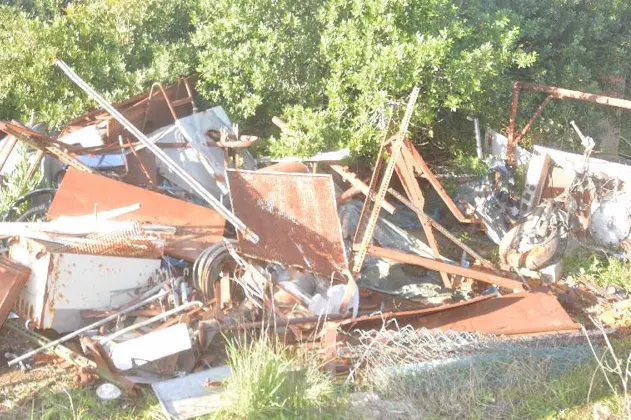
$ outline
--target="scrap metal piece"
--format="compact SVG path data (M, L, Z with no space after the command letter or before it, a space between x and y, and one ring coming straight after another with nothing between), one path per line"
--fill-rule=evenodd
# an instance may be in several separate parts
M53 348L74 338L90 330L96 329L112 321L125 314L140 308L155 300L167 295L167 291L163 290L158 293L112 314L94 323L79 329L56 340L47 342L39 348L26 353L8 362L9 367L13 366L35 355Z
M555 296L544 290L532 292L524 292L484 301L478 303L437 313L419 318L418 323L424 327L430 329L438 328L444 331L465 331L499 335L521 335L580 330L580 325L574 322L560 304Z
M116 220L128 220L176 227L176 234L167 240L164 253L193 263L204 249L220 240L223 235L225 219L213 210L97 175L83 174L71 169L66 174L48 212L49 219L53 220L63 216L80 216L93 213L95 208L102 212L136 204L140 204L139 210L117 217Z
M9 251L10 258L30 268L31 272L25 287L21 292L15 306L16 313L23 319L32 321L35 328L44 329L51 328L61 332L71 331L83 327L86 323L79 314L82 309L109 308L124 304L132 298L131 291L147 285L153 273L160 268L161 260L77 254L67 254L58 252L59 245L45 244L24 238L18 240L10 244Z
M220 366L181 377L152 384L152 388L167 418L178 420L183 420L200 416L216 411L222 407L222 399L225 389L214 384L221 384L231 376L231 369L227 366Z
M0 256L0 327L2 326L16 301L30 274L31 270L27 267L17 263L4 256Z
M245 241L242 235L239 236L239 247L242 253L253 258L294 266L302 267L314 272L327 275L347 269L348 266L335 199L334 186L330 175L313 174L242 171L231 169L227 171L232 207L237 215L258 232L260 239L258 244L254 245Z
M150 150L154 153L159 160L166 165L185 182L189 186L239 230L243 232L245 238L254 243L258 243L258 236L253 232L237 217L231 212L219 201L202 186L199 182L180 166L160 148L153 143L150 139L128 120L117 110L103 98L78 76L66 63L59 59L55 59L55 63L66 75L89 95L93 99L97 102Z
M631 193L625 192L618 192L616 193L609 193L600 199L593 210L589 222L589 232L594 239L599 245L612 248L619 248L624 240L629 238L631 231Z
M395 169L395 166L401 155L404 141L420 89L415 86L410 96L403 119L398 132L392 142L390 150L390 159L384 171L383 176L381 176L381 171L382 167L385 162L384 153L387 141L382 143L375 168L371 180L369 193L365 200L364 204L353 243L359 245L354 256L352 271L353 276L357 276L360 272L364 262L368 246L372 240L381 208L381 203L385 200L385 196Z
M332 169L342 177L345 181L349 182L352 186L356 188L367 197L369 196L369 187L360 180L359 180L355 174L351 172L346 168L339 165L330 165L331 169ZM382 204L383 209L387 211L388 213L393 214L396 212L396 207L386 201L383 201Z
M190 350L192 346L187 325L182 323L163 329L150 332L137 338L130 339L123 342L114 344L110 354L113 365L119 370L125 371L142 366L150 362L154 362L178 353Z
M411 156L409 147L413 145L407 143L407 149L404 145L402 155L398 162L396 162L395 169L398 176L407 195L413 204L420 209L424 209L425 199L423 193L414 175L413 169L414 167L413 156ZM431 223L427 219L417 215L423 229L427 241L431 248L434 259L441 259L441 255L438 248L438 244L433 232ZM447 274L441 271L440 274L444 288L452 288L451 280Z
M40 133L12 122L0 122L0 130L10 135L27 144L38 151L48 154L56 158L61 162L80 171L88 173L95 173L95 170L89 167L70 154L56 142L52 139Z
M578 100L611 106L623 109L631 109L631 101L623 99L560 88L516 81L513 85L513 89L508 131L508 142L506 155L511 165L515 165L515 150L521 138L531 129L534 122L541 114L544 107L549 103L551 99L571 99ZM516 125L520 91L527 90L536 92L547 93L548 97L542 103L528 122L519 133L516 133Z
M399 251L370 245L367 250L367 254L404 263L416 265L432 270L441 271L448 273L470 278L490 284L494 284L507 289L523 291L523 285L521 282L486 272L438 261Z

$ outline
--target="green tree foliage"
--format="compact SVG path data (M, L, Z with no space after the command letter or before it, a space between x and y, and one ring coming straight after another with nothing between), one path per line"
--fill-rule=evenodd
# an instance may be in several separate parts
M277 155L289 153L308 154L327 148L349 147L359 154L374 152L379 136L379 126L386 116L390 101L403 102L414 85L421 85L422 93L414 121L416 125L432 125L441 109L477 109L486 103L485 90L488 85L498 85L507 68L528 66L534 62L535 56L524 52L516 43L519 33L505 12L486 13L475 1L459 8L451 0L368 0L362 1L330 0L322 2L268 1L246 1L238 7L228 0L201 0L198 29L194 39L200 50L200 69L205 94L224 104L237 119L255 116L269 119L273 113L282 113L291 130L270 144L270 151Z
M74 4L64 7L54 0L24 1L16 6L0 6L0 66L6 71L0 72L0 119L16 118L25 120L34 111L38 120L46 122L53 127L59 127L71 117L79 114L93 105L60 71L52 66L52 57L59 57L67 61L85 79L112 100L124 98L143 91L152 80L169 81L179 75L192 71L194 67L194 53L189 41L192 25L190 17L195 0L174 1L168 0L127 1L123 0L93 0Z
M610 75L627 77L627 93L631 82L631 2L624 0L601 1L597 0L486 0L488 10L508 10L512 21L520 27L519 43L526 49L537 53L538 58L535 65L525 69L513 70L508 73L514 79L596 93L608 88L603 82L603 78ZM534 136L537 141L548 141L563 136L580 144L577 137L569 126L569 121L574 120L589 134L597 136L597 132L588 130L606 115L607 108L576 101L556 101L545 109L543 117L535 126ZM531 115L545 96L530 93L522 95L520 102L522 124Z
M166 82L196 70L200 75L199 91L210 102L224 105L233 119L261 134L272 133L271 116L278 115L288 122L290 131L266 143L269 152L276 155L291 154L307 155L326 149L348 147L358 155L374 153L384 125L393 111L398 117L412 87L418 84L422 90L412 124L414 138L453 149L472 148L471 124L463 117L474 112L483 118L483 124L501 129L507 122L512 80L524 80L595 92L601 90L601 78L608 74L629 76L631 2L620 0L319 0L180 0L6 0L0 7L0 119L28 119L33 111L37 119L57 128L94 105L51 64L51 57L61 57L109 100L119 100L147 89L152 81ZM598 107L568 102L556 102L544 111L544 118L535 126L538 136L551 138L567 132L567 121L574 119L586 126L601 115ZM522 122L543 98L539 94L522 95Z

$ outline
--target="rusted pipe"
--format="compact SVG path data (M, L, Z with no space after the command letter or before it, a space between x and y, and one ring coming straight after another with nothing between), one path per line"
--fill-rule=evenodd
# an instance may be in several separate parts
M367 253L374 256L423 267L435 271L444 272L469 278L491 284L497 285L504 288L512 290L523 290L523 285L521 282L503 277L497 275L455 265L395 250L369 245Z
M524 135L525 135L530 131L535 121L541 114L546 105L553 99L553 95L548 95L544 101L539 105L537 109L533 115L520 132L514 139L515 146L520 142Z

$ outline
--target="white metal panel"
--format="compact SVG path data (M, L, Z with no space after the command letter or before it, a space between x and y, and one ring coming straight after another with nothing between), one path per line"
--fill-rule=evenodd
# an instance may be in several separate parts
M180 323L164 329L151 332L140 337L128 340L114 345L110 357L115 367L120 370L128 370L165 357L191 349L192 344L190 338L187 325L183 323Z

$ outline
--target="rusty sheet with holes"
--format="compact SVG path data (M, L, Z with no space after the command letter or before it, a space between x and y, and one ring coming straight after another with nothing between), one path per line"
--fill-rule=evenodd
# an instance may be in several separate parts
M65 176L48 212L48 217L53 220L61 216L78 216L92 213L96 211L105 211L140 203L140 209L117 218L122 219L175 227L177 233L166 242L165 253L171 256L193 262L201 252L212 244L220 240L223 235L225 220L220 214L211 209L196 205L101 176L88 174L69 169Z
M227 174L232 204L235 214L260 237L259 244L252 244L243 238L239 238L239 248L246 255L254 258L286 265L302 267L324 275L328 275L349 268L344 246L341 228L336 205L333 182L330 175L294 173L283 173L228 170Z
M3 256L0 256L0 327L1 327L16 301L30 274L30 269Z

